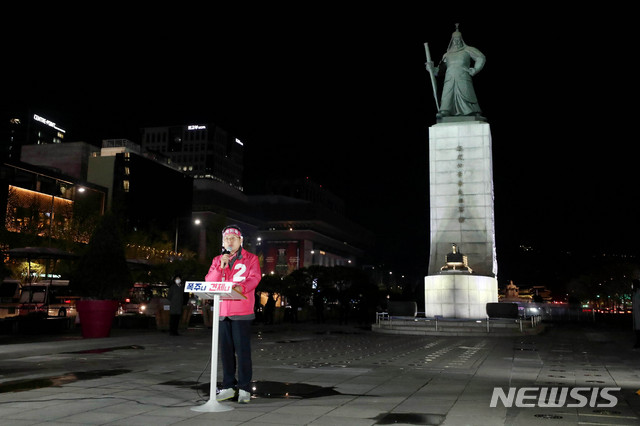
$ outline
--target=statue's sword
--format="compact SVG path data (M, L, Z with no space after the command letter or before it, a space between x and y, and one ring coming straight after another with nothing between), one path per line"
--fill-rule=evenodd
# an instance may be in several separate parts
M433 91L435 101L438 112L440 109L437 94L437 85L434 73L432 67L428 67L429 74L430 74ZM426 58L428 63L431 63L431 57L428 45L428 43L424 43L425 50L426 54Z

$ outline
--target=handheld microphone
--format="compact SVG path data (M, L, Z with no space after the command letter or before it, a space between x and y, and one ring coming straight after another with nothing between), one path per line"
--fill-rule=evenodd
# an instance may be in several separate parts
M221 253L221 255L225 255L231 254L231 252L230 247L225 247L223 246ZM226 267L228 263L223 260L221 262L221 267L222 269L226 268Z

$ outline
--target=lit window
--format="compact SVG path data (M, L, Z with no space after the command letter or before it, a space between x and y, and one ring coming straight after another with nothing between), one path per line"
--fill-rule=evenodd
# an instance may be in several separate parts
M123 183L123 188L125 192L129 192L130 187L130 183L129 180L124 180Z

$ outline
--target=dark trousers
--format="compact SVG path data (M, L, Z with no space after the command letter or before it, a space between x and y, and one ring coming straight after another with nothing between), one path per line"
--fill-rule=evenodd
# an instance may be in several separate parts
M174 335L178 334L178 330L181 317L181 315L179 314L170 314L169 322L169 326L170 334Z
M250 384L252 377L252 363L250 341L252 320L232 320L226 318L219 322L219 347L223 370L222 389L232 388L237 385L237 388L243 390L251 392ZM238 374L237 381L235 377L236 368Z

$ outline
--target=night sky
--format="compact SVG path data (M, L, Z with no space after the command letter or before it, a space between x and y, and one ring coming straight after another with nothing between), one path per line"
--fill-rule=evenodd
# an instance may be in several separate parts
M127 138L138 143L140 127L214 122L238 134L245 144L245 188L247 193L259 193L266 178L307 176L345 200L349 217L375 233L379 259L402 274L425 275L428 262L428 127L435 124L436 107L425 63L424 42L429 42L433 59L438 63L458 22L465 42L486 54L486 66L473 80L482 110L492 127L495 205L499 284L511 279L526 280L526 272L509 261L521 243L544 250L637 253L639 205L637 184L638 140L634 127L636 87L634 16L629 10L590 10L582 5L579 11L559 13L540 4L497 11L475 5L473 9L418 6L343 7L324 3L203 10L184 6L133 12L126 9L98 9L70 15L58 10L16 11L10 25L1 29L5 45L3 111L17 111L28 107L68 130L67 140L95 143L106 138Z

